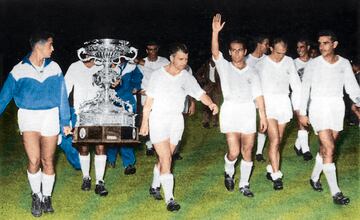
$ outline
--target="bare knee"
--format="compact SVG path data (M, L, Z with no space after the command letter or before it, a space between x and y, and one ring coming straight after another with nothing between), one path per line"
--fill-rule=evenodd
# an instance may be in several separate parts
M227 133L226 136L228 146L228 150L227 157L230 161L236 160L239 155L240 151L240 138L239 134L233 133Z
M326 154L326 150L327 152L328 150L333 148L334 146L334 144L331 140L325 139L321 140L320 142L322 146L322 150L324 154Z
M95 149L96 155L105 155L106 153L104 145L97 145Z
M29 158L28 169L31 173L33 173L37 172L40 168L40 158L35 158L35 157L33 158Z
M331 147L326 147L328 148L324 148L323 151L323 157L324 161L328 161L332 162L333 157L334 153L334 149Z
M233 149L234 150L229 150L229 152L227 154L227 158L231 161L233 161L237 159L239 154L239 150L235 150Z
M280 137L274 137L270 139L269 150L269 152L277 152L279 147L280 141Z
M89 153L89 147L87 146L80 146L78 149L80 155L83 156L87 156Z
M270 145L277 146L280 144L280 136L276 136L278 137L272 137L270 140Z
M172 158L169 154L168 156L161 156L163 157L159 158L160 166L160 173L163 174L168 173L172 173L170 172L171 170L171 166Z
M53 157L46 157L48 158L43 158L41 159L43 170L43 172L50 175L54 173Z
M243 146L241 152L242 150L242 155L244 160L249 161L251 161L252 147L253 146Z

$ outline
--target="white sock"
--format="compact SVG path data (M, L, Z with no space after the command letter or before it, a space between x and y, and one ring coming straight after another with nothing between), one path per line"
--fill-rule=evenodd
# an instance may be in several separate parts
M331 194L333 197L336 193L341 192L339 188L337 183L336 172L336 168L334 163L329 163L327 164L323 164L323 170L327 180L331 193Z
M271 173L269 174L273 173L273 170L271 165L269 163L266 167L267 173Z
M298 133L298 138L299 138L302 151L302 153L304 153L310 151L308 141L308 132L305 130L299 130Z
M174 179L172 174L170 173L166 174L164 174L160 175L159 179L164 192L165 200L166 204L167 203L171 200L169 199L173 199L174 196L173 195Z
M44 196L51 196L52 194L54 184L55 180L55 174L51 175L48 175L44 173L42 173L42 192Z
M88 177L90 177L90 173L89 175L90 169L90 152L87 156L83 156L79 154L80 162L81 169L83 174L83 178Z
M147 148L148 149L152 149L153 148L152 143L149 139L148 142L147 140L145 144Z
M250 185L249 184L249 180L252 169L253 163L252 161L250 162L243 160L241 160L240 165L240 177L239 188Z
M238 159L236 159L232 161L231 161L227 158L227 154L226 153L224 157L225 163L225 173L229 175L231 177L233 176L235 171L235 167L234 166L237 160Z
M323 160L319 153L317 153L315 160L315 164L311 175L311 179L315 182L317 182L319 180L321 172L322 172L323 168Z
M283 177L283 175L281 171L279 169L279 171L272 173L271 174L272 179L275 180Z
M294 146L295 144L296 149L299 150L301 149L301 144L300 140L301 132L300 131L302 130L298 130L297 136Z
M96 184L100 183L99 182L99 181L103 181L103 178L105 170L107 156L105 155L95 155L94 160L95 168Z
M157 165L156 163L153 169L153 179L151 187L153 188L157 188L160 187L160 170L158 166Z
M266 135L262 133L258 132L257 135L257 149L256 154L262 154L266 139Z
M42 173L40 168L39 171L33 174L31 173L27 170L27 174L31 189L33 194L38 194L41 200L41 189Z

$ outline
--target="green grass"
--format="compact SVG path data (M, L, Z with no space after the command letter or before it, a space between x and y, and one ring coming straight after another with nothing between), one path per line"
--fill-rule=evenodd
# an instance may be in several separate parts
M55 213L51 215L42 215L42 219L223 219L354 219L360 219L360 187L359 152L360 142L359 127L345 127L337 144L337 168L339 184L343 192L351 198L351 203L344 207L333 205L324 174L321 178L324 186L324 192L320 193L313 191L310 187L308 181L315 160L306 163L301 157L296 156L292 148L296 135L296 126L293 122L288 125L282 152L282 171L284 175L284 191L274 191L270 182L265 179L265 171L266 163L254 162L254 168L251 179L251 188L255 194L254 198L245 198L238 191L227 192L223 184L223 157L227 149L224 135L220 134L218 129L202 129L201 124L201 117L199 104L197 114L186 121L186 130L183 137L182 150L183 160L176 162L174 167L175 183L175 197L182 207L178 213L169 213L166 209L163 201L156 201L149 197L148 190L152 177L152 170L156 158L145 156L145 150L143 146L136 148L137 162L137 173L132 176L124 176L119 157L116 169L107 169L105 179L109 195L104 198L97 197L93 191L85 192L80 190L82 178L81 172L74 170L67 162L63 153L59 148L56 154L56 182L53 194L53 205L55 209ZM0 219L32 219L30 212L30 189L26 174L27 159L23 149L16 121L16 109L12 103L0 118ZM314 155L318 148L318 144L315 135L310 136L311 150ZM236 184L238 184L239 170L237 165L236 174ZM92 177L95 171L92 166Z

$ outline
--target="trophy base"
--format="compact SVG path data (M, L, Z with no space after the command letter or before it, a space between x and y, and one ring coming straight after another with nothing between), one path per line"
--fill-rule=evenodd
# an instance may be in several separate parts
M138 128L129 127L125 126L79 126L75 128L73 136L73 144L97 144L118 143L116 144L126 143L133 144L140 143L139 138L138 132Z

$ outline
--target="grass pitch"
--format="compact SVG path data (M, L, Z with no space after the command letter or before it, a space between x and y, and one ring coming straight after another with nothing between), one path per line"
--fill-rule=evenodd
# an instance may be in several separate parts
M272 183L265 179L265 168L267 163L254 162L254 167L250 182L252 191L256 194L254 198L246 198L240 194L238 190L227 192L223 183L224 162L223 158L227 148L224 134L220 133L218 128L205 129L201 127L201 106L197 105L197 113L186 120L186 129L183 136L181 152L184 159L176 162L174 167L175 185L175 198L181 205L181 210L176 213L167 212L164 201L156 201L149 196L148 189L152 179L152 173L155 157L146 157L144 145L136 148L137 164L136 162L137 174L130 176L124 176L121 164L121 158L117 160L116 168L107 168L105 177L106 185L110 195L102 199L94 193L94 168L92 164L91 174L93 177L92 190L88 192L81 191L82 174L71 167L68 163L62 151L58 149L56 155L56 181L53 193L54 214L43 214L42 219L177 219L360 219L360 178L359 160L360 134L358 126L345 127L337 144L336 162L339 186L345 194L352 200L348 206L340 206L333 204L324 174L321 178L325 190L321 193L313 191L308 183L314 163L314 159L308 162L295 155L293 148L297 131L293 120L287 127L285 137L282 147L282 160L281 169L284 174L284 191L273 191ZM30 212L31 203L30 190L26 174L27 159L23 148L18 130L16 114L17 110L12 103L0 118L0 219L29 219L33 218ZM312 133L310 137L311 152L315 155L318 149L317 137ZM239 166L237 163L236 172L236 187L239 180Z

